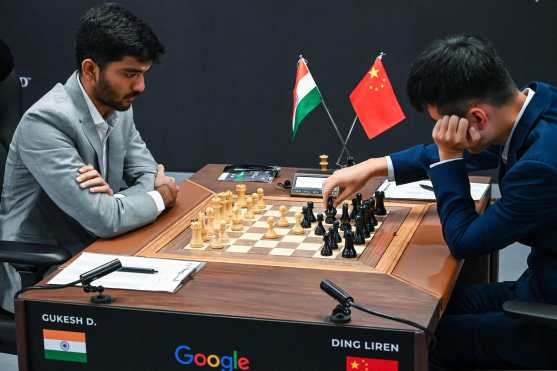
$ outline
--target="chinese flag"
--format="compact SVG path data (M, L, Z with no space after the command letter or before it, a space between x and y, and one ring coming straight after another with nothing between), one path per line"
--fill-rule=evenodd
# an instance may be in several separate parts
M383 65L381 57L377 57L373 65L350 95L350 101L369 139L373 138L405 119L405 116L398 102L393 90L385 69Z
M346 371L398 371L398 361L394 360L376 359L372 358L352 357L348 356L346 359Z

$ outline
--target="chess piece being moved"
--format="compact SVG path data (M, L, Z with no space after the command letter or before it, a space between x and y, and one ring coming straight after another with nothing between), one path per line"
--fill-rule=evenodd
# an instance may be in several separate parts
M311 222L309 219L307 206L303 206L302 211L303 218L301 226L306 229L308 228L311 228Z
M385 195L383 191L376 191L375 194L376 203L375 208L375 214L381 216L383 216L387 214L387 212L384 203Z
M198 221L193 221L191 224L192 237L190 242L190 246L193 248L202 248L204 245L202 235L200 222Z
M332 224L336 219L337 211L335 207L334 206L334 198L333 196L329 196L327 200L327 207L325 211L326 218L325 219L325 223L328 224Z
M301 216L303 215L299 212L295 214L295 225L292 230L294 234L298 235L302 235L306 232L305 231L301 224L303 216Z
M323 246L320 253L323 256L331 256L332 254L332 249L330 243L330 237L328 233L325 233L323 236Z
M354 246L354 236L353 232L350 230L346 232L345 231L344 239L344 248L342 251L342 257L352 259L357 257L357 253Z
M246 208L247 207L246 198L246 185L244 184L240 184L236 185L236 192L238 196L236 204L240 207L242 208Z
M365 238L369 238L370 237L370 233L368 220L369 210L368 205L364 203L361 207L360 210L359 215L361 215L362 219L363 230L364 232Z
M314 205L313 201L309 201L308 203L307 201L307 213L310 223L313 223L317 221L313 209L314 209Z
M266 209L266 205L264 199L264 191L262 188L258 188L257 191L257 206L260 210L264 210Z
M354 244L357 245L364 245L365 243L365 235L362 217L359 213L356 217L356 229L354 237Z
M280 236L274 231L275 220L273 217L269 217L267 220L268 227L266 232L263 237L263 238L268 239L276 239Z
M374 221L377 221L376 220L373 214L374 210L369 200L364 201L364 203L366 207L366 218L365 216L366 230L370 232L368 233L373 233L375 229L375 226Z
M280 216L279 220L277 224L280 227L288 227L289 225L289 223L287 219L286 218L287 207L283 205L279 207Z
M327 232L326 231L323 225L323 221L324 219L323 214L319 213L318 215L317 213L317 225L314 231L314 234L317 235L323 235Z
M355 220L356 217L359 211L360 204L359 206L358 201L358 199L357 198L353 198L352 201L352 209L350 213L350 220Z

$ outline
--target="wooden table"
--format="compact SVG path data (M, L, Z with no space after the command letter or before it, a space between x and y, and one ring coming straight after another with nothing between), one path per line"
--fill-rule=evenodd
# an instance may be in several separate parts
M353 271L340 271L281 266L211 262L175 294L108 290L117 299L114 304L103 306L92 305L80 288L26 292L16 302L20 370L77 370L82 364L69 362L45 360L43 354L43 328L84 333L87 338L87 370L156 370L211 369L218 361L220 369L228 370L229 356L236 369L265 370L344 370L347 362L381 362L372 359L396 362L399 370L427 370L426 340L422 333L410 326L353 311L351 323L344 325L333 325L325 319L337 303L318 288L322 279L330 279L351 294L357 302L375 310L411 320L434 330L453 288L462 264L450 255L442 236L440 224L434 203L414 202L425 207L425 211L402 253L390 269L372 274ZM177 205L159 217L155 223L114 239L97 241L85 250L91 252L136 255L154 243L170 243L184 227L186 216L207 201L207 195L201 188L215 192L231 189L234 184L217 180L224 166L212 164L203 168L189 180L182 183ZM273 184L248 184L248 193L254 192L256 187L263 187L267 196L280 197L288 196L288 191L277 188L275 183L292 178L295 168L283 168L279 177ZM363 192L372 192L383 179L373 178L364 188ZM476 204L478 211L484 210L489 200L488 194ZM474 182L489 182L487 177L473 177ZM250 368L240 361L238 357L248 359ZM193 367L196 362L206 366Z

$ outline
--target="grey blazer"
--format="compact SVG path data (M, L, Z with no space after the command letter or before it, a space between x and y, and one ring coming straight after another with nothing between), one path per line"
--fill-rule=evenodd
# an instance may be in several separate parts
M0 239L5 240L57 244L66 248L73 254L99 237L104 238L116 236L154 221L158 214L155 202L147 192L153 190L156 171L156 163L135 127L132 108L124 112L118 112L108 132L106 180L114 191L127 196L118 198L104 194L94 194L80 188L76 180L78 168L91 163L97 170L102 162L103 151L100 140L78 82L78 75L75 71L64 85L57 84L24 114L14 134L7 157L0 209ZM18 276L8 264L0 265L0 305L10 311L13 307L13 293L20 285Z

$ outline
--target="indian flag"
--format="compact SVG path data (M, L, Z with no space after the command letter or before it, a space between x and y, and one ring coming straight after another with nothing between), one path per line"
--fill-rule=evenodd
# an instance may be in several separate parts
M86 335L82 332L75 332L43 329L44 351L45 359L66 361L82 363L87 363L86 342Z
M296 79L293 94L294 99L292 121L292 141L294 139L298 129L303 119L322 102L322 97L309 70L305 59L300 55L297 65Z

